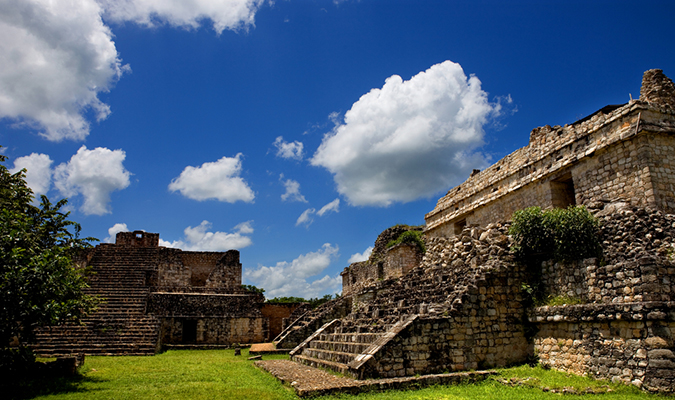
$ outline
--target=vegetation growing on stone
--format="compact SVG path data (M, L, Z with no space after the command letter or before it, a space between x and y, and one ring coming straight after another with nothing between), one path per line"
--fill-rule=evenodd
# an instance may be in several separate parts
M418 230L408 230L399 235L398 238L387 243L387 248L390 248L396 245L401 244L407 244L415 246L423 253L427 251L422 236L423 232Z
M566 209L554 209L543 211L538 207L531 207L515 212L512 217L512 224L508 232L514 239L512 250L520 260L536 259L541 260L550 259L566 262L599 256L601 250L598 238L599 224L595 217L583 206L571 206Z
M318 306L334 299L339 299L340 295L336 293L335 295L327 294L319 298L313 298L307 299L300 297L293 297L295 296L287 297L277 297L270 299L266 300L266 303L275 304L301 303L309 303L312 308L316 308Z

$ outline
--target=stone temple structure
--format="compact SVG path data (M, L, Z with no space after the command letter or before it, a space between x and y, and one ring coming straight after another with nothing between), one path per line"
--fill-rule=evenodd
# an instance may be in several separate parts
M203 252L187 251L159 246L159 234L137 231L117 233L115 244L101 244L82 253L77 263L82 267L90 266L93 274L90 278L89 294L100 296L103 301L97 312L85 319L83 325L68 325L43 328L38 332L35 350L41 356L54 356L76 353L95 354L153 354L165 345L179 345L197 347L262 342L268 338L270 318L261 312L264 300L262 295L244 290L241 285L242 267L237 249L224 252Z
M483 171L477 171L462 184L450 190L426 216L424 231L426 250L383 246L409 227L392 227L381 234L368 261L350 265L342 274L344 296L302 315L275 338L278 347L292 348L290 357L299 362L324 367L357 377L392 377L498 367L534 361L565 371L632 384L651 391L669 393L675 392L675 161L675 85L661 70L650 70L644 73L640 98L621 105L608 106L570 125L538 128L531 132L529 145L509 155ZM584 204L599 220L603 256L566 264L544 262L535 274L513 258L508 230L512 212L531 206L563 207ZM537 284L552 296L568 296L580 304L534 307L523 286Z

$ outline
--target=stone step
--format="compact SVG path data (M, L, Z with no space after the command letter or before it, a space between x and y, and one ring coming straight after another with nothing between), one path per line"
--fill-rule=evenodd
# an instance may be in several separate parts
M371 343L382 335L379 333L357 333L348 332L344 333L335 333L321 334L318 339L322 341L337 342L365 343Z
M342 374L351 375L350 370L348 365L343 363L329 361L315 358L302 354L300 355L296 355L292 357L293 360L312 367L329 369Z
M313 348L305 348L302 353L303 356L305 356L321 360L339 363L347 365L350 362L354 360L359 353L352 353L333 350L325 350Z
M326 350L343 352L348 353L355 355L361 354L363 352L369 347L370 347L371 343L355 342L339 342L320 340L314 340L309 343L309 348L313 349L322 350Z

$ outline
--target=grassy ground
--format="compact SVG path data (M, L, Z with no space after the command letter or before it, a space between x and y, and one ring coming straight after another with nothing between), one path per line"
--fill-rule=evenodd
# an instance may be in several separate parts
M90 399L238 399L273 400L297 399L294 393L270 375L254 367L251 361L247 361L247 350L242 351L242 356L234 356L232 350L176 350L149 357L88 357L81 370L82 376L74 379L39 379L7 384L0 388L0 399L61 399L65 400ZM357 399L361 400L392 399L410 400L415 399L443 400L466 399L560 399L561 394L555 392L574 390L578 393L592 390L603 394L564 395L564 399L600 399L605 400L642 399L665 399L669 397L645 394L632 387L609 384L558 372L524 366L502 370L499 376L478 384L426 388L418 390L377 393L363 393L357 396L340 396L322 397L321 400L338 399ZM287 356L264 356L265 359L282 358Z

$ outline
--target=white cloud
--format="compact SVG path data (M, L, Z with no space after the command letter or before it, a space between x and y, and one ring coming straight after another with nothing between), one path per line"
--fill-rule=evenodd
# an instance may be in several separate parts
M290 159L303 160L303 150L304 146L302 142L297 141L291 142L285 142L282 136L278 136L273 144L277 149L276 155L281 158Z
M99 93L109 91L129 67L123 65L116 48L111 30L102 20L117 22L132 21L145 26L155 26L163 24L196 30L203 22L210 21L218 35L225 29L244 30L253 25L255 14L266 0L8 0L0 1L0 98L0 119L7 119L17 126L35 129L48 140L59 141L64 139L83 140L89 133L91 124L85 114L92 112L97 121L105 120L112 110L98 98Z
M244 277L258 287L264 287L266 298L293 296L308 298L318 297L326 293L335 293L341 289L341 280L339 276L333 277L326 275L311 282L307 280L322 273L338 256L339 247L326 243L317 251L301 255L291 262L282 261L271 267L259 265L257 269L244 269Z
M207 162L198 167L188 166L182 171L179 177L173 179L168 187L172 192L177 191L188 198L200 201L211 199L216 199L220 201L231 203L238 201L253 202L255 195L246 182L240 175L242 168L241 158L243 154L239 153L233 158L223 157L215 162Z
M129 232L129 230L126 223L117 223L112 226L112 227L108 229L108 236L104 240L105 243L115 243L116 239L116 234L120 232Z
M297 218L295 226L296 225L297 226L304 224L308 227L313 221L312 215L316 212L316 208L310 208L306 210Z
M302 202L306 203L307 201L304 196L300 192L300 186L299 182L291 179L286 179L288 180L282 181L285 187L286 191L281 197L282 201L295 201ZM283 175L281 175L280 179L283 179Z
M69 162L61 164L54 169L54 182L57 189L65 196L70 197L78 195L84 196L84 202L80 209L84 214L102 215L111 212L109 207L111 191L120 190L130 186L130 173L124 168L123 162L127 154L122 150L110 150L106 148L96 148L90 151L83 145L76 154L72 156Z
M473 168L483 165L486 161L482 155L471 152L483 143L483 127L490 116L499 114L499 105L488 102L487 95L481 88L481 82L474 76L467 78L459 64L446 61L418 74L406 82L396 75L389 77L381 89L374 89L360 98L344 116L344 122L325 135L319 148L311 159L311 165L324 167L333 173L338 192L346 196L352 205L387 206L394 202L407 202L434 195L465 178Z
M247 234L253 234L252 221L248 221L237 225L231 233L219 232L208 232L212 225L209 221L204 220L198 227L187 227L184 231L184 240L170 242L160 239L160 246L175 248L192 251L226 251L232 249L239 249L252 245L252 239Z
M312 215L323 216L328 213L333 212L339 212L339 206L340 200L336 199L325 205L317 212L315 208L310 208L306 210L300 215L296 221L296 226L305 224L307 228L312 224L314 220Z
M362 253L356 253L351 256L348 261L349 264L368 260L374 248L370 246Z
M340 200L336 198L336 199L322 207L317 213L318 216L322 216L326 214L326 213L335 212L339 212L339 208Z
M53 162L49 156L45 154L32 153L32 154L23 157L19 157L14 160L14 168L10 169L10 173L15 173L22 169L26 168L26 183L33 191L37 200L37 196L47 193L50 188L52 174L51 165Z
M98 94L109 90L125 70L120 61L110 30L101 20L102 9L95 0L60 1L38 0L11 0L0 2L0 96L0 117L14 121L18 126L38 129L47 140L58 141L64 139L82 140L89 134L89 123L82 114L89 110L93 111L99 121L106 118L110 112L109 107L98 99Z
M225 29L232 30L245 29L254 24L254 17L256 12L265 1L261 0L116 0L99 0L104 6L106 10L105 16L115 21L131 21L151 27L164 23L174 26L192 29L198 28L204 20L210 20L215 31L219 34Z

